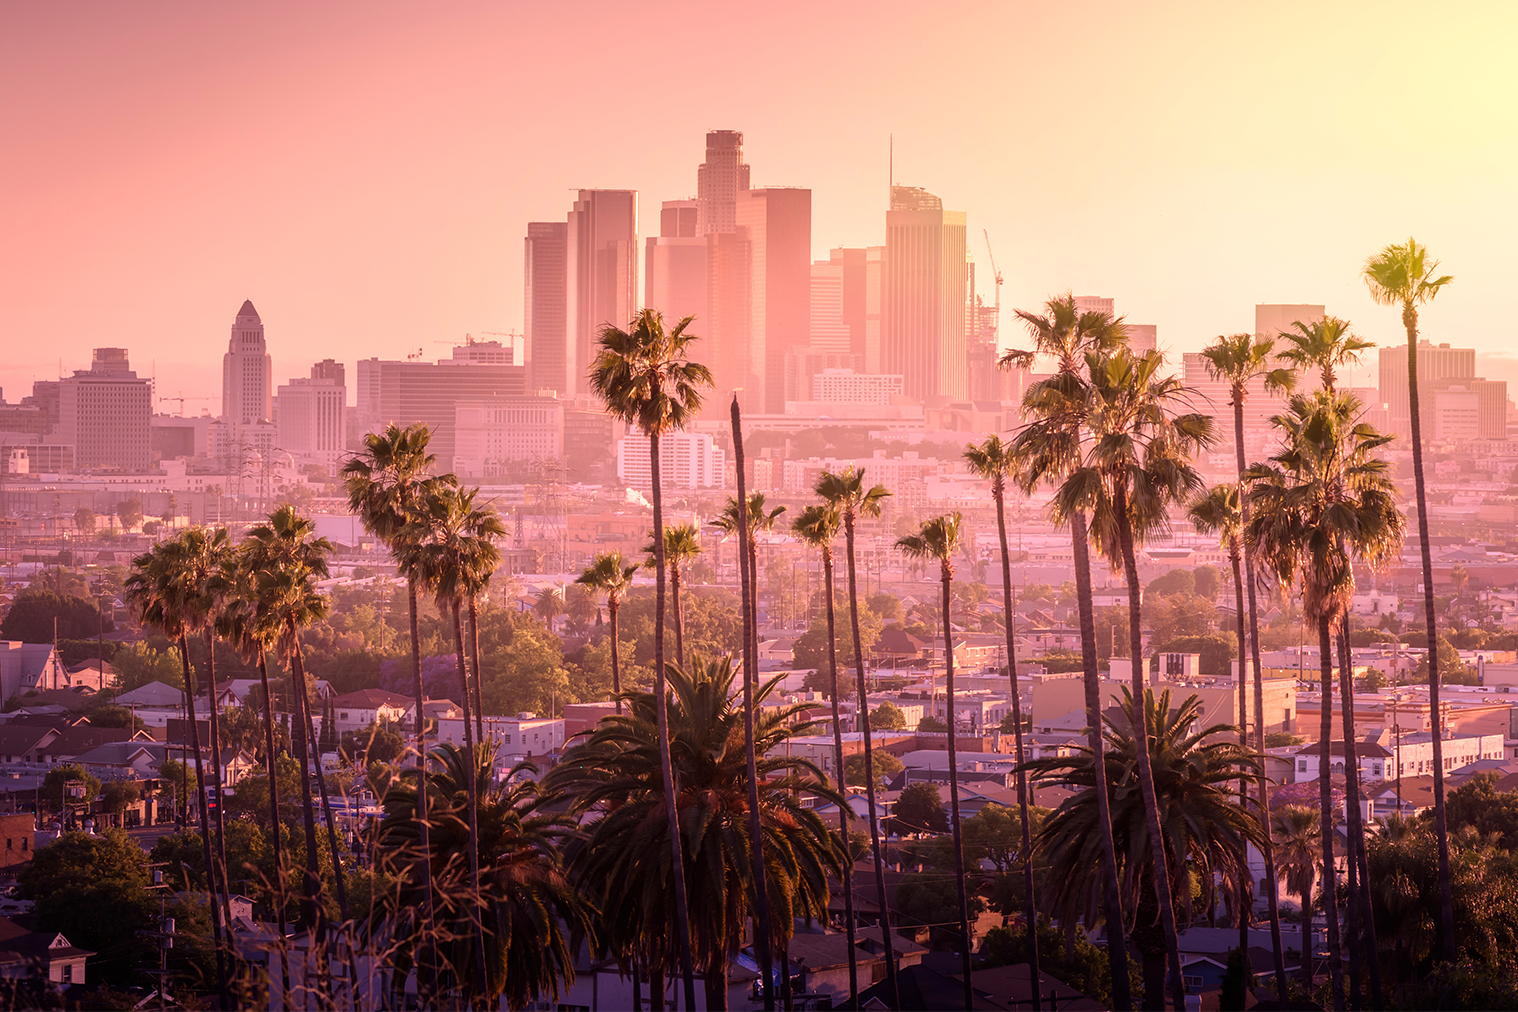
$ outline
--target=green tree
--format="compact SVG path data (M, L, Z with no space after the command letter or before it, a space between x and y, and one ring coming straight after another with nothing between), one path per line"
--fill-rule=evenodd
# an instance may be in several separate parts
M71 832L35 852L18 874L18 897L31 901L38 930L62 933L73 945L96 952L88 967L97 981L121 984L129 981L151 952L151 942L138 934L150 927L158 912L147 892L147 855L124 831L108 828L97 835Z
M1233 638L1216 632L1203 635L1180 636L1169 640L1156 642L1151 648L1151 655L1175 653L1200 655L1200 673L1227 677L1231 672L1230 662L1238 656L1238 642ZM1247 713L1247 708L1241 703L1239 713Z
M709 369L688 359L695 336L684 333L694 317L688 317L666 332L662 313L646 308L635 317L626 331L608 325L602 329L590 375L591 388L606 405L608 413L630 425L635 425L649 438L656 577L654 639L655 696L671 867L684 867L674 782L674 770L669 748L664 641L665 573L662 478L659 443L661 435L682 429L698 413L713 379ZM674 876L676 896L673 924L680 948L687 1007L695 1007L688 900L683 876Z
M1322 824L1317 812L1305 806L1284 805L1271 815L1271 833L1277 858L1277 868L1288 890L1298 896L1304 921L1303 939L1312 938L1312 919L1314 904L1312 892L1317 879L1318 860L1321 855ZM1311 989L1314 960L1307 958L1303 952L1302 973L1304 987Z
M863 753L853 753L846 757L844 765L845 779L848 786L867 787L867 767L873 769L873 780L876 791L883 790L887 779L899 773L905 768L901 760L889 753L882 752L873 756L871 762L867 764Z
M698 529L691 522L664 527L664 558L669 574L676 643L676 661L683 665L685 661L684 634L680 592L682 588L686 571L704 551ZM651 566L654 560L652 538L645 550Z
M182 690L181 659L175 646L169 645L164 649L157 649L144 640L124 644L115 652L110 662L117 672L117 687L119 691L128 691L155 681Z
M44 801L58 811L88 812L90 805L101 791L101 781L76 762L51 768L44 777L40 788Z
M1222 589L1223 577L1217 568L1209 565L1205 565L1196 568L1193 572L1195 583L1195 593L1202 599L1215 602Z
M825 672L828 664L830 633L825 615L821 615L793 645L793 667L800 669L811 669ZM860 629L863 651L871 651L879 640L883 627L882 617L867 607L860 614ZM832 656L850 657L854 651L852 626L849 622L839 626L835 621L831 641ZM836 598L831 604L836 614L838 602Z
M943 833L949 830L949 820L940 796L939 788L935 783L920 782L907 785L901 792L894 810L894 820L896 831L900 833Z
M1111 969L1106 951L1088 940L1084 930L1077 926L1067 937L1066 932L1044 920L1037 925L1038 950L1044 962L1044 972L1107 1007L1111 1002ZM1031 954L1026 934L1000 925L989 930L983 940L980 954L987 968L1028 962ZM1138 967L1130 963L1130 977L1138 977ZM1073 945L1067 950L1068 940L1073 940Z
M618 621L620 609L624 598L631 588L633 579L639 567L638 563L626 564L619 551L597 554L590 566L577 578L576 583L606 597L610 636L610 654L612 678L612 692L617 712L621 713L623 708L620 658L621 644Z
M919 720L916 730L925 733L947 733L948 725L946 721L932 714L926 714ZM1006 719L1011 720L1010 716Z
M94 639L102 630L100 609L95 601L45 588L27 589L16 595L0 626L0 639L13 640L30 643L52 643L55 636L59 639ZM106 617L103 632L112 632L115 625Z
M894 903L905 923L933 926L932 935L946 934L939 926L963 921L967 915L977 917L984 911L984 902L978 894L967 900L964 907L959 901L959 890L940 873L909 873L901 877L895 891ZM952 942L955 947L963 946L962 935L955 935Z
M143 518L143 513L141 500L135 497L130 497L117 502L114 508L115 514L120 522L123 529L129 530L139 525Z
M1193 571L1182 569L1173 569L1152 580L1144 589L1144 596L1146 603L1153 603L1154 599L1178 594L1195 595L1197 591L1197 581Z
M900 730L906 727L906 719L901 710L889 701L884 701L880 706L870 713L869 723L871 730Z
M75 529L86 537L92 536L96 528L96 515L93 509L86 506L80 506L74 511L73 518Z

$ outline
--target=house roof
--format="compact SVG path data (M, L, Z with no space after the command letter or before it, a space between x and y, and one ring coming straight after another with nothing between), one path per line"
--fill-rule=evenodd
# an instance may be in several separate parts
M395 693L377 689L364 689L334 697L332 704L339 707L346 706L351 708L376 709L382 706L396 707L404 710L412 708L413 703L408 697Z
M88 725L78 725L58 729L58 737L47 744L44 750L49 756L64 756L73 757L107 743L129 741L133 736L133 732L127 728L96 727Z
M1355 754L1360 758L1388 758L1393 754L1381 745L1372 742L1356 740L1355 745ZM1342 758L1347 757L1348 753L1346 743L1340 739L1329 743L1331 755ZM1295 754L1301 756L1319 757L1321 753L1321 743L1313 743L1298 750Z
M116 675L117 671L109 662L96 658L91 658L71 667L66 668L69 673L74 674L86 671L100 670L104 675Z
M119 694L113 701L119 705L158 706L180 706L184 695L180 689L158 681L152 681L136 688Z
M974 989L987 995L991 1000L1008 1009L1029 1007L1032 1003L1030 967L1026 962L975 971L972 977ZM1052 994L1056 1000L1055 1006L1063 1012L1093 1012L1104 1008L1103 1004L1041 971L1039 975L1039 995L1046 1003ZM961 979L956 973L955 980Z
M0 962L29 962L46 963L56 960L93 956L94 952L73 946L60 933L31 931L9 918L0 917Z
M10 724L0 725L0 755L19 755L32 752L41 744L52 739L57 733L53 728Z
M904 1012L930 1012L937 1010L963 1007L963 985L961 981L919 964L901 968L897 974L900 1004L895 1007ZM845 1001L836 1008L868 1010L891 1008L888 981L883 980L860 992L856 999ZM1006 1007L987 998L977 985L974 989L972 1009L998 1010Z
M155 743L130 740L105 743L75 756L74 761L87 766L133 766L144 753L149 757L150 765L161 763L167 756L168 750L165 746Z

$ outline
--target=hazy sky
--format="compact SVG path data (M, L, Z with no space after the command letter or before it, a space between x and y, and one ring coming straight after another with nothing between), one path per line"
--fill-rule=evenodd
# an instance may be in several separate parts
M379 3L7 3L0 17L0 386L12 403L59 369L85 368L94 345L126 346L140 375L156 370L160 395L220 395L220 361L237 306L250 297L263 315L279 383L321 358L440 356L465 333L522 327L522 238L527 220L563 219L574 186L639 189L642 232L657 232L658 201L692 195L706 129L742 129L754 183L813 187L813 251L883 242L887 139L894 132L896 181L928 188L969 217L973 256L984 265L986 227L1006 280L1003 305L1030 308L1057 290L1112 296L1133 322L1157 323L1163 346L1193 350L1215 334L1251 328L1255 302L1322 302L1380 344L1401 342L1396 313L1371 304L1357 276L1365 255L1411 234L1427 244L1457 280L1424 317L1429 339L1477 347L1491 376L1518 379L1513 323L1493 310L1511 304L1518 153L1518 5L1507 3L901 3L769 3L738 9L703 3Z

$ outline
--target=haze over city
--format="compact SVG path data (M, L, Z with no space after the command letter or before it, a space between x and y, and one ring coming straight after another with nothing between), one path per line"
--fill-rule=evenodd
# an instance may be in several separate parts
M1507 54L1518 14L1509 4L1455 4L1431 21L1418 4L1282 5L1250 10L1191 4L966 5L927 12L912 4L771 5L760 16L715 14L703 5L265 5L242 9L155 4L14 5L3 14L0 59L8 156L0 166L0 217L9 240L0 254L0 386L13 403L36 380L87 367L92 346L128 346L139 375L157 374L159 396L220 395L217 355L232 310L250 297L263 313L278 377L303 375L314 359L396 358L477 332L522 330L522 240L526 221L562 218L576 186L639 190L639 234L656 234L659 201L692 196L706 130L743 130L755 184L812 188L812 253L883 242L889 137L894 136L896 182L928 189L968 216L969 252L984 271L986 229L1005 279L1003 305L1030 309L1065 288L1113 297L1120 314L1157 325L1161 347L1192 351L1216 334L1249 328L1255 303L1322 303L1381 345L1401 343L1394 316L1374 311L1355 273L1365 250L1417 233L1460 279L1427 313L1425 335L1476 348L1487 375L1509 378L1511 328L1489 312L1504 301L1515 210L1509 175L1518 152L1518 69Z

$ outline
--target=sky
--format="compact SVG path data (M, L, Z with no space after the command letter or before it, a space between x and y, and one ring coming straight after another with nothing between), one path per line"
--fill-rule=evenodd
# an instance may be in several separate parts
M1057 292L1112 296L1131 322L1157 324L1163 348L1194 351L1217 334L1251 329L1255 303L1322 303L1379 345L1403 343L1397 312L1372 304L1358 275L1366 255L1413 235L1456 277L1424 315L1424 337L1476 349L1487 376L1518 381L1514 323L1491 312L1510 303L1518 141L1518 5L1507 3L1029 3L777 2L738 8L702 3L515 2L174 4L141 2L0 5L0 389L13 404L38 380L88 366L91 347L127 346L134 368L192 413L219 407L221 359L237 307L250 297L263 316L277 383L306 373L316 358L442 356L467 333L521 330L525 222L563 219L575 187L637 188L643 234L656 233L659 201L692 196L707 129L742 129L754 184L813 188L813 251L883 243L890 139L897 183L926 187L969 216L972 255L984 272L987 230L1004 279L1003 306L1032 309Z

